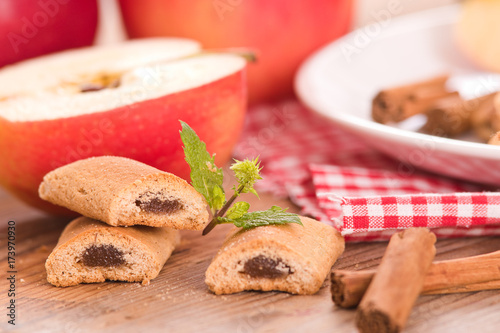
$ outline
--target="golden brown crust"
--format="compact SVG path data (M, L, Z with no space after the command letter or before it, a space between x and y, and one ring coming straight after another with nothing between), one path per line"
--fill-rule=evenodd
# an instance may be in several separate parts
M208 221L207 205L204 197L185 181L177 176L127 158L110 156L103 156L81 160L59 168L47 174L39 187L39 194L42 199L67 208L89 217L99 220L114 226L147 225L157 227L168 227L179 229L202 230ZM147 204L155 201L161 203L172 202L171 210L157 211L147 209Z
M248 290L260 290L264 291L277 290L297 294L314 294L320 289L332 266L344 249L344 240L338 231L331 227L312 219L300 217L304 226L293 224L259 227L247 230L242 230L235 228L230 232L221 248L206 271L206 283L215 294L228 294ZM260 263L267 260L273 263L273 270L266 275L275 277L257 276L249 274L247 264L256 258L260 258ZM257 271L262 268L257 265Z
M86 217L81 217L72 221L64 230L56 246L46 261L47 279L51 284L61 287L76 285L80 283L88 283L103 282L107 280L112 280L147 283L156 277L180 240L179 231L167 228L153 228L144 226L128 227L114 227ZM112 265L85 265L85 252L92 248L111 248L119 254L118 259L121 263ZM109 258L96 258L97 262L109 259Z

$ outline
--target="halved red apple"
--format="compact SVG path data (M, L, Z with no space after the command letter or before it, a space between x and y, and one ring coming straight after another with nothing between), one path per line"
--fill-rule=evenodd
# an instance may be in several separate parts
M0 184L29 204L55 213L61 210L40 200L37 193L39 184L46 173L62 165L91 156L112 155L129 157L185 178L189 177L189 168L184 159L179 133L181 119L191 125L206 144L209 151L216 153L216 162L221 165L228 161L241 130L246 106L245 61L240 57L228 54L202 54L196 41L182 39L150 39L132 41L112 46L69 51L23 62L0 71Z

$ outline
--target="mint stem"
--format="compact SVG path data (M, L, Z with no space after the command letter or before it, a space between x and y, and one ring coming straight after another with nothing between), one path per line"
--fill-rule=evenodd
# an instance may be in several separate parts
M217 211L210 222L205 228L202 233L203 236L207 234L214 229L217 224L219 224L218 219L218 217L222 217L227 211L233 203L235 200L243 190L245 186L244 185L240 185L239 187L232 196L224 205L219 211Z

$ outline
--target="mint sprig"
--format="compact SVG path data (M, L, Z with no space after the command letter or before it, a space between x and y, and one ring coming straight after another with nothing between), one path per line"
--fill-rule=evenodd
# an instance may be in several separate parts
M233 187L233 190L237 191L241 187L240 193L248 193L250 192L254 194L258 197L258 193L256 191L253 187L256 181L263 178L260 175L261 167L257 157L253 160L247 160L241 161L235 160L235 162L231 165L230 169L234 172L240 186Z
M280 225L289 223L293 223L302 224L298 215L291 213L286 212L287 209L283 209L278 206L272 206L269 210L263 211L257 211L244 214L238 217L231 217L229 214L225 217L219 217L218 219L219 223L231 223L238 227L245 229L249 229L254 227L272 225Z
M189 165L191 170L190 174L192 185L196 190L204 196L213 214L217 213L217 210L221 209L225 202L225 196L223 188L223 174L222 169L217 167L214 161L214 155L211 155L207 152L205 143L201 141L193 129L187 124L181 121L182 129L180 132L181 139L184 145L185 160Z
M205 145L190 126L181 121L182 128L180 134L184 147L185 158L191 169L191 181L194 188L204 196L212 212L212 220L203 231L203 235L208 234L217 224L230 223L244 229L269 225L281 225L289 223L296 223L302 225L301 221L298 215L286 212L286 210L276 206L264 211L248 212L250 204L243 201L233 203L241 193L252 193L259 196L254 187L257 180L262 179L260 172L262 168L258 159L240 161L236 160L230 168L235 174L239 185L233 187L234 194L227 201L222 187L223 181L222 169L215 166L214 156L208 153Z
M229 208L226 214L227 219L235 220L240 218L246 214L248 213L248 209L250 208L250 204L246 202L242 201L238 202L236 202L233 206Z

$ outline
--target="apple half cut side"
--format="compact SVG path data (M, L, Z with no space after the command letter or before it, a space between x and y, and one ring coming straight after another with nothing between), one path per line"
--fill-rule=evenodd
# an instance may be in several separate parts
M12 193L31 205L52 213L68 213L60 208L42 201L36 193L44 175L55 168L77 160L93 156L112 155L131 158L172 173L189 180L189 167L185 161L179 133L180 127L179 119L187 122L207 145L208 152L216 153L216 164L223 165L230 159L233 147L237 141L242 128L246 105L245 59L229 54L196 54L197 50L184 50L188 57L159 61L159 56L147 66L142 56L155 58L152 53L158 52L153 48L144 48L138 42L129 42L122 45L128 52L137 51L135 56L123 61L127 54L116 53L114 62L103 53L103 65L97 65L98 57L89 50L81 50L89 56L83 57L73 50L65 57L61 54L57 55L60 61L58 68L50 56L26 62L31 72L22 67L9 69L10 73L0 72L0 86L8 87L5 76L14 80L8 94L0 95L0 184ZM58 83L46 70L51 66L57 70ZM23 84L26 80L31 87L39 87L30 92ZM84 72L83 60L88 61L88 70ZM26 75L14 75L15 70ZM141 50L129 46L133 43ZM72 61L73 55L77 61Z
M178 38L148 38L128 41L123 43L101 46L88 47L56 53L28 60L2 68L0 72L0 100L9 96L32 95L42 91L55 92L59 91L66 85L76 82L81 82L88 78L96 77L101 74L112 73L121 73L139 67L180 58L199 53L202 49L199 43L190 39Z

